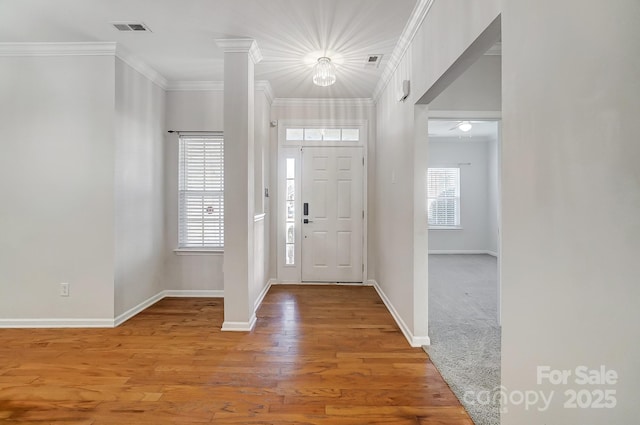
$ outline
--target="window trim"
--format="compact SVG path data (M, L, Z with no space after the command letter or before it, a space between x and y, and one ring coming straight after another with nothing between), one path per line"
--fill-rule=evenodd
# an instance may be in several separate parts
M461 169L459 166L434 166L432 167L428 167L427 172L427 222L428 230L442 230L446 231L457 230L463 230L462 221L462 205L461 188L462 184ZM454 198L449 198L452 199L457 200L457 213L458 223L453 225L437 225L429 224L429 208L428 204L430 199L436 199L438 198L429 197L428 193L429 193L428 187L429 183L429 175L428 173L430 169L458 169L458 176L457 186L458 196Z
M183 140L203 138L222 139L222 160L223 168L222 172L223 184L222 191L201 191L202 193L211 192L221 192L223 205L224 205L224 137L223 132L184 132L178 134L178 144L177 197L177 246L173 251L175 255L222 255L224 252L224 211L222 215L222 234L223 246L215 246L211 245L207 246L182 246L180 237L184 223L181 220L182 212L181 201L182 197L181 194L187 191L180 188L183 166L183 162L181 157L182 145Z
M437 231L442 230L446 231L457 230L463 230L465 229L461 226L452 226L436 225L432 225L427 228L430 230L435 230Z
M216 248L177 248L173 250L175 255L183 256L184 255L224 255L224 249Z

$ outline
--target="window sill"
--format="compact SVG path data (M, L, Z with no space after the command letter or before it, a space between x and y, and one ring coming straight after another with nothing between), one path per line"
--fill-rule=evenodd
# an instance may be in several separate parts
M463 230L463 227L461 226L431 226L427 229L430 230Z
M173 250L175 255L181 255L179 256L186 255L223 255L225 250L218 248L177 248Z

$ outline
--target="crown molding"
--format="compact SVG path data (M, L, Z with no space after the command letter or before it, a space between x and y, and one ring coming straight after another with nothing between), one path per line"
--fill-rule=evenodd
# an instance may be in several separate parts
M170 81L167 86L167 91L218 91L222 92L224 89L224 83L221 81Z
M414 9L409 20L406 25L398 41L376 86L373 93L373 99L377 102L390 81L416 34L429 12L435 0L419 0Z
M143 61L136 57L114 42L69 42L33 43L30 42L26 43L0 43L0 56L5 57L44 57L67 56L112 56L117 57L157 85L164 89L167 87L167 80L159 73Z
M135 56L122 47L118 45L116 51L116 56L121 60L164 90L167 90L168 84L167 79L141 59Z
M271 85L269 81L267 80L257 80L259 81L255 81L255 90L263 92L267 99L270 105L274 103L274 99L275 99L273 90Z
M168 81L166 89L168 91L215 91L224 92L224 81ZM263 91L270 104L273 103L274 97L273 89L269 81L265 80L255 81L255 91Z
M20 57L31 56L35 57L52 56L113 56L116 52L116 42L48 42L46 43L24 42L22 43L0 43L0 56L7 57Z
M263 58L262 54L255 40L247 38L233 38L231 39L216 39L215 42L225 53L248 53L254 64L259 63Z
M273 102L272 106L275 107L300 106L324 106L328 105L337 106L346 106L371 107L375 104L372 98L276 98Z
M502 111L475 111L459 110L455 111L447 110L429 110L428 113L429 119L450 120L502 120Z

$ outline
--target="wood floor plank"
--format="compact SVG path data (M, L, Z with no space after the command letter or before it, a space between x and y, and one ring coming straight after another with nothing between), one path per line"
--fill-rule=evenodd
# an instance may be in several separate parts
M115 329L0 329L0 421L24 425L42 423L93 425L213 423L217 424L414 425L472 425L471 420L423 351L409 346L374 289L354 286L286 286L272 286L258 312L258 321L254 330L248 333L221 332L223 305L222 299L166 298Z

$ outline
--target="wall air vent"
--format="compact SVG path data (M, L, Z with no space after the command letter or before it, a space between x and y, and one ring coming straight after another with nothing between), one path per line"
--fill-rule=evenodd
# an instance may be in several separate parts
M112 22L111 24L119 31L147 32L151 32L148 26L143 23L137 22Z
M369 67L378 68L381 61L383 55L381 54L371 54L373 55L368 55L365 61L365 67Z

